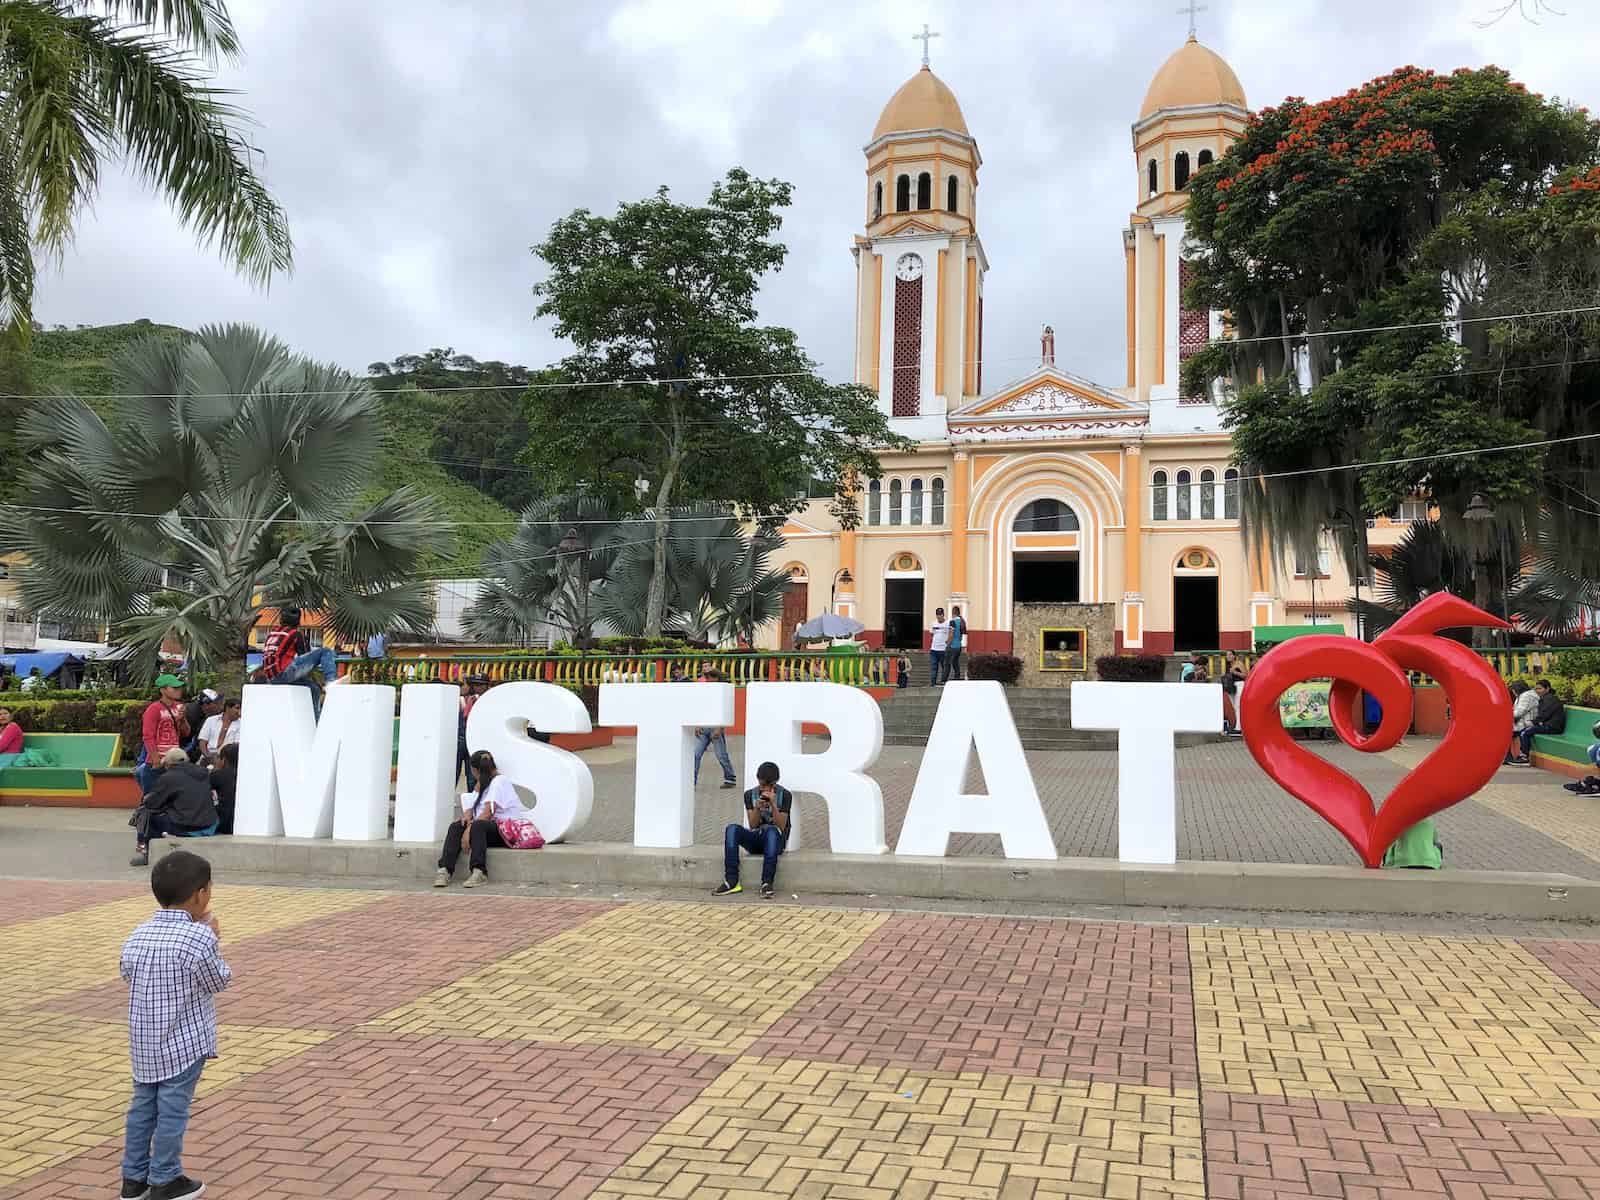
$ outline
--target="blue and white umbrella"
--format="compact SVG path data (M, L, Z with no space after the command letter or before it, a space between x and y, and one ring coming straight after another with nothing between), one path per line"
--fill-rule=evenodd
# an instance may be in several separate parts
M825 613L798 626L795 631L797 636L809 640L825 638L848 638L863 631L865 627L861 622L852 618L833 613Z

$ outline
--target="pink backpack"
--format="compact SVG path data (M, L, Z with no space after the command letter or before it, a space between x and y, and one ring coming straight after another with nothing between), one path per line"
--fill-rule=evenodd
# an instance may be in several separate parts
M519 818L497 818L496 824L505 846L512 849L539 849L545 845L545 839L531 820Z

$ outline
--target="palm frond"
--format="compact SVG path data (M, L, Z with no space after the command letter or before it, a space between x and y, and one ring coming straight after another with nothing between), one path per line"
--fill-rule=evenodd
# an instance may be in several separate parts
M222 0L99 0L99 6L109 19L160 29L165 37L178 42L214 62L218 55L236 59L241 52L236 32Z

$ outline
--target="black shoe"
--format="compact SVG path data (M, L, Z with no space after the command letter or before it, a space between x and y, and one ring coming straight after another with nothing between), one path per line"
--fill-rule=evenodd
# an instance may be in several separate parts
M731 789L737 787L737 781L733 780L724 780L720 786L724 789Z
M150 1192L150 1200L185 1200L202 1195L205 1189L202 1182L183 1176L179 1177L167 1183L153 1187Z
M125 1200L142 1200L149 1195L150 1189L146 1182L125 1177L122 1181L120 1196Z
M775 890L773 884L769 883L762 883L760 890L761 898L769 900L773 899L775 895Z
M724 896L742 893L742 884L736 882L731 884L724 882L716 888L712 894L715 896Z
M1574 793L1585 793L1588 789L1588 784L1584 781L1567 782L1562 785L1564 789Z

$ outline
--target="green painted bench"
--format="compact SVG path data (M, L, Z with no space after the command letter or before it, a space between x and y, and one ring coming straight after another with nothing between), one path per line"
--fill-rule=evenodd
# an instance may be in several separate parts
M47 750L56 756L58 765L39 767L10 767L0 770L0 800L51 800L92 802L106 787L97 785L97 780L120 782L131 775L131 770L121 765L121 736L116 733L25 733L23 750Z
M1533 753L1589 769L1588 747L1599 739L1594 736L1593 727L1600 718L1600 711L1569 705L1566 710L1567 719L1565 731L1561 734L1537 734L1533 741Z

